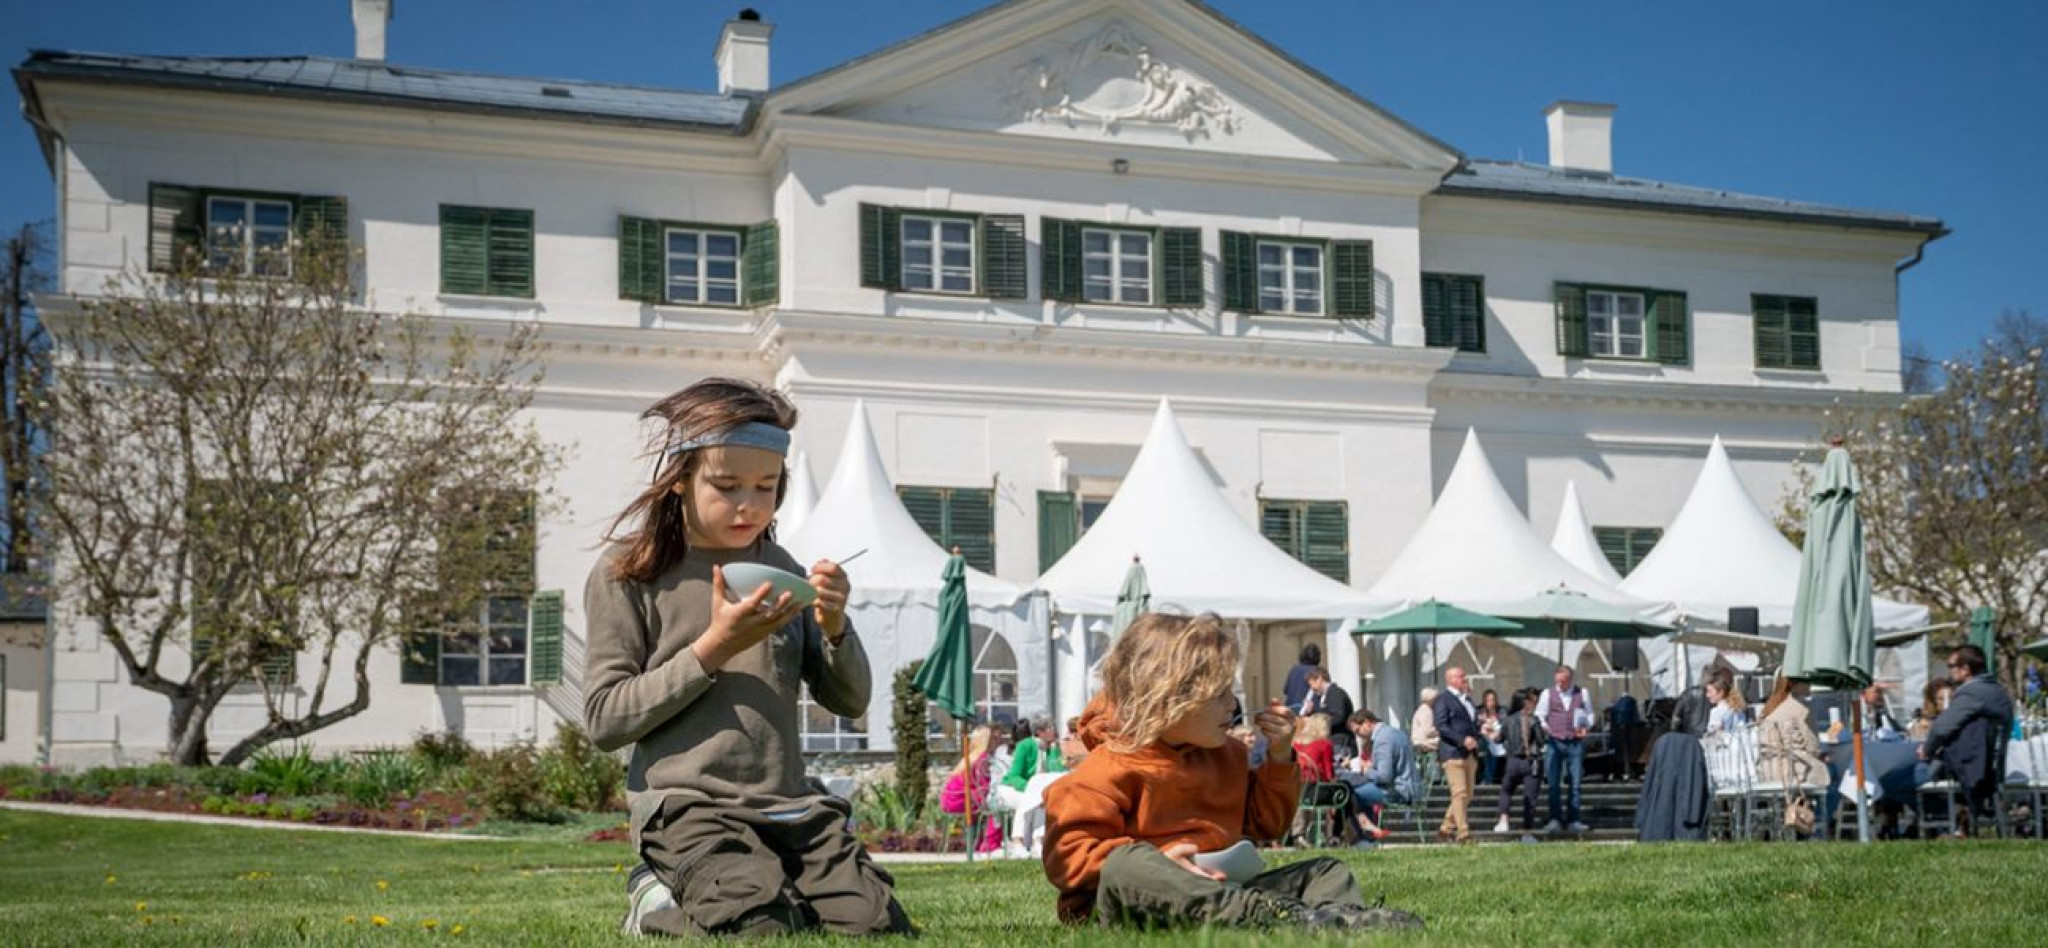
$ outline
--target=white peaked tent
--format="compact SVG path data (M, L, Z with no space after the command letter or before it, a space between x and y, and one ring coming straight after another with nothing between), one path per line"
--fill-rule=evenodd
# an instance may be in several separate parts
M1622 591L1647 600L1674 602L1687 616L1724 624L1730 607L1756 606L1761 626L1790 626L1800 568L1800 549L1782 535L1743 487L1720 439L1716 436L1686 503L1652 550L1621 584ZM1926 624L1927 608L1878 598L1873 601L1873 616L1878 629L1906 629Z
M902 504L885 469L862 403L856 403L834 473L813 511L782 544L803 565L821 558L846 559L866 550L846 567L853 589L848 611L867 650L875 681L866 723L869 749L891 748L891 686L897 668L927 656L936 638L938 596L947 553L926 535ZM969 568L966 580L972 625L999 635L1013 657L1019 715L1048 714L1050 658L1044 599L985 572ZM977 655L978 665L994 656Z
M806 519L815 508L818 501L818 492L812 477L807 453L798 449L789 464L790 484L776 516L777 533L784 536L793 536L800 532Z
M1069 626L1060 641L1059 703L1062 715L1079 712L1088 691L1087 670L1100 656L1086 656L1087 617L1111 615L1125 573L1136 555L1145 567L1153 607L1215 613L1230 619L1254 620L1319 619L1330 623L1326 661L1336 682L1357 681L1356 650L1346 630L1357 620L1386 614L1393 604L1319 574L1270 542L1223 497L1189 444L1168 402L1162 399L1140 451L1109 505L1076 545L1040 577L1035 587L1047 592Z
M1618 585L1623 581L1601 550L1586 517L1577 492L1575 481L1568 481L1550 546L1569 563L1610 585Z

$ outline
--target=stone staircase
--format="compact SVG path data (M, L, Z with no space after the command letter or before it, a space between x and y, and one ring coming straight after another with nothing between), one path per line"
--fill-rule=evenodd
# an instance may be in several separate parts
M1614 841L1636 839L1634 818L1643 782L1588 777L1581 790L1582 820L1590 828L1586 833L1545 835L1541 828L1548 820L1548 786L1537 796L1535 837L1540 840ZM1497 785L1477 786L1467 814L1474 838L1480 842L1515 842L1523 837L1519 792L1511 801L1510 833L1497 834L1492 831L1499 817L1499 789ZM1394 832L1384 841L1387 845L1433 843L1448 806L1449 789L1439 783L1422 811L1420 836L1414 820L1403 811L1393 811L1384 827Z

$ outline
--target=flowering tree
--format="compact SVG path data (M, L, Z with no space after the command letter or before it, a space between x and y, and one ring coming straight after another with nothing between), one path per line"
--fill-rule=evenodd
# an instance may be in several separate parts
M169 757L181 765L209 763L208 723L220 701L238 686L260 689L267 712L262 723L227 749L218 763L233 765L268 743L296 738L359 714L370 705L369 656L474 610L493 572L504 564L481 499L540 488L554 458L521 414L541 376L533 325L448 327L418 315L388 316L355 304L354 266L346 247L307 240L274 258L190 259L166 275L130 272L110 282L104 293L47 316L58 342L58 361L40 414L53 439L46 466L51 488L43 528L63 617L94 625L132 683L169 699Z
M2048 626L2048 378L2048 324L2021 311L2002 316L1992 337L1969 355L1941 363L1928 382L1933 390L1909 397L1898 412L1831 411L1828 434L1842 437L1855 458L1863 489L1859 505L1864 522L1871 577L1876 588L1897 591L1948 619L1965 619L1975 606L1989 606L1997 612L1997 665L2011 687L2018 687L2019 647ZM1813 471L1801 465L1796 489L1786 500L1779 524L1797 539Z

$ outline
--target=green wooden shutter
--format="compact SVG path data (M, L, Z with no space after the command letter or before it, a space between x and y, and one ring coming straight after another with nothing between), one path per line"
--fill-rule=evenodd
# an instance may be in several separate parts
M1242 313L1258 313L1258 289L1257 240L1255 235L1224 230L1221 235L1221 261L1224 309Z
M992 215L982 215L979 222L980 263L984 293L988 298L1018 300L1028 298L1028 284L1025 221L1022 215Z
M1454 343L1459 350L1478 353L1485 353L1485 314L1483 278L1478 276L1460 276L1452 279L1448 287L1449 314Z
M1686 293L1665 291L1651 291L1646 294L1648 301L1647 309L1654 334L1652 343L1655 362L1671 365L1684 365L1689 363L1689 316Z
M748 307L772 305L779 301L779 228L777 222L770 220L750 226L744 234L742 248L743 303Z
M1348 519L1346 505L1341 501L1304 502L1302 518L1302 562L1333 580L1349 583Z
M529 662L530 682L534 684L555 683L562 681L562 658L564 619L564 595L561 590L535 592L529 599Z
M1062 302L1081 302L1083 294L1083 270L1082 227L1078 222L1053 218L1041 218L1041 289L1044 299Z
M933 542L945 549L945 508L946 500L943 489L938 488L911 486L898 486L899 497L912 518Z
M995 569L994 493L992 489L955 488L949 491L950 496L946 508L947 548L958 544L969 566L992 574Z
M441 249L441 292L449 294L481 295L488 291L488 242L486 234L490 214L482 208L442 205L440 209Z
M294 210L294 224L302 249L318 253L346 252L348 245L348 210L346 197L338 196L301 196L296 199Z
M1582 285L1558 282L1555 286L1555 297L1557 353L1564 356L1586 356L1590 353L1589 334L1585 289Z
M1632 567L1629 554L1628 530L1624 528L1596 527L1593 531L1599 548L1613 569L1625 578Z
M1444 274L1422 273L1421 278L1421 294L1422 320L1425 333L1425 345L1431 347L1447 347L1455 344L1455 334L1452 328L1449 307L1449 284L1453 278Z
M665 299L665 264L663 226L656 220L621 215L618 234L619 298L647 303L660 303Z
M1789 363L1788 340L1787 298L1778 296L1753 295L1753 313L1754 359L1758 368L1785 368Z
M1796 369L1817 370L1821 368L1820 339L1816 298L1796 297L1788 299L1786 308L1787 316L1788 367Z
M1038 535L1039 571L1043 574L1078 542L1081 532L1078 500L1074 492L1038 491Z
M1161 303L1166 307L1200 309L1206 305L1206 289L1203 277L1203 254L1200 228L1168 227L1159 231L1160 263L1162 275Z
M1375 316L1375 280L1372 241L1338 240L1330 244L1331 282L1331 311L1337 317L1370 319Z
M401 684L437 685L439 681L439 662L441 639L438 629L415 629L401 639Z
M900 226L900 213L893 208L863 203L859 209L860 224L861 286L895 291L901 287Z
M1303 552L1301 514L1298 505L1284 501L1262 500L1260 507L1260 528L1263 536L1291 556L1300 559Z
M488 293L495 296L530 298L534 297L534 218L531 210L494 209L489 212L488 236L489 240L489 265Z
M152 182L149 186L150 224L148 250L148 269L157 272L169 272L190 262L191 257L202 252L204 216L203 195L198 188Z

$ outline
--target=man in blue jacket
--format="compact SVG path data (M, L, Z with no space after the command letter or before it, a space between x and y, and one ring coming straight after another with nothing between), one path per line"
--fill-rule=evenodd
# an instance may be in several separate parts
M1472 842L1467 813L1475 782L1477 757L1481 747L1475 712L1467 687L1467 673L1460 667L1453 666L1446 671L1444 677L1446 688L1437 698L1434 708L1434 722L1440 737L1438 752L1451 794L1451 801L1437 835L1438 841Z

